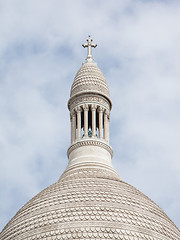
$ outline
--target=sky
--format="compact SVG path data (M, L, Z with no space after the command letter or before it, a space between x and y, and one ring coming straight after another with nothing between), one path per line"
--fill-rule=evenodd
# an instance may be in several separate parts
M108 84L113 105L110 124L110 143L114 151L113 165L123 180L136 187L159 205L178 227L180 227L180 213L179 209L180 197L180 65L180 1L170 0L121 0L94 0L90 1L76 0L0 0L0 7L0 171L0 231L25 203L42 190L58 180L68 164L66 152L70 144L70 123L67 105L70 94L70 89L75 75L87 56L87 49L81 48L90 33L98 47L93 50L93 57L104 74Z

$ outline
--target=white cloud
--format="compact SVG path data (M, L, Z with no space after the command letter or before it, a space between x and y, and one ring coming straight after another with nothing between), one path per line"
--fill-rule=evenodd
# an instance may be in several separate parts
M177 210L180 199L180 195L177 190L180 184L179 143L180 134L179 130L180 114L179 107L180 99L179 95L180 85L179 80L180 76L179 63L180 49L179 45L180 33L178 25L180 14L180 5L178 1L113 1L91 1L91 5L83 1L65 1L51 0L27 1L17 0L13 1L5 0L0 2L0 36L0 111L1 115L0 126L0 160L1 195L0 202L1 228L9 221L12 216L26 201L52 182L57 180L67 164L66 150L69 146L70 132L69 115L66 107L72 81L86 54L81 45L89 33L93 35L94 39L98 44L97 50L93 52L95 59L107 78L113 102L113 110L111 116L111 141L114 152L114 164L123 179L141 190L159 204L176 224L180 225L180 218Z

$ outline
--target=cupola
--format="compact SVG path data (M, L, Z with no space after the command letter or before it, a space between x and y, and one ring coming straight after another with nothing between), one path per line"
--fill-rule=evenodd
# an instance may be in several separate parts
M97 164L103 168L110 168L114 172L116 171L112 167L111 160L113 153L111 146L109 144L109 131L110 111L112 107L112 103L110 97L108 86L105 78L103 74L95 62L92 56L92 48L97 46L97 44L92 43L93 41L89 35L87 43L83 44L83 47L87 47L88 53L87 57L85 61L80 68L75 77L71 89L70 98L68 102L68 107L70 112L71 128L71 145L68 150L68 154L69 162L68 169L72 166L91 165Z

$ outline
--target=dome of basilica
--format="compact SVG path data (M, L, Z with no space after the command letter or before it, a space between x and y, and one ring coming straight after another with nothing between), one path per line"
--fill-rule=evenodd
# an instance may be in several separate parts
M80 240L84 240L88 239L95 240L117 239L128 240L180 240L180 233L178 229L161 208L150 199L134 187L122 181L112 165L111 161L113 154L112 148L109 144L109 128L111 104L108 87L105 79L101 71L93 61L91 53L91 48L96 46L90 37L83 46L88 48L88 55L87 59L78 72L72 86L70 99L68 105L70 113L71 129L71 144L67 152L69 162L66 169L58 181L45 189L33 198L23 206L4 228L0 234L0 240L36 240L40 239L47 240L65 240L69 239Z
M179 232L176 226L156 204L135 188L128 184L120 180L117 176L112 174L107 170L101 170L97 168L92 169L83 167L82 169L75 169L64 173L59 181L45 189L32 199L23 207L19 211L12 219L0 235L0 240L20 240L24 239L28 240L39 239L97 239L101 240L104 239L151 240L179 240Z

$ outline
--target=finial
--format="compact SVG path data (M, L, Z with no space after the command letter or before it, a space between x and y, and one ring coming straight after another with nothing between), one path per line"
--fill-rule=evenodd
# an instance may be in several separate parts
M92 43L93 39L92 40L89 34L87 41L88 42L81 45L85 48L87 47L88 49L88 54L87 59L92 58L92 47L96 48L97 46L97 44Z

